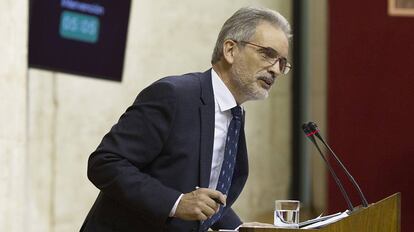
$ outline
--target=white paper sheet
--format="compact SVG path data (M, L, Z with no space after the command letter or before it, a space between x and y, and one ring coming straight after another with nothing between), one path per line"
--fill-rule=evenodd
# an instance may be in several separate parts
M348 210L336 216L330 218L326 220L322 221L312 224L303 227L300 229L313 229L325 226L326 225L327 225L340 220L349 216L348 211Z

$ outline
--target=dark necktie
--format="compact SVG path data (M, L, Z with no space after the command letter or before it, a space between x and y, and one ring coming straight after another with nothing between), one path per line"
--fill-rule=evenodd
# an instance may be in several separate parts
M217 185L216 189L227 196L230 188L234 170L234 167L236 162L237 148L241 126L242 110L240 106L237 106L233 108L232 107L231 112L233 116L228 128L225 148L223 161ZM220 206L219 212L215 214L210 218L203 222L200 227L200 231L205 231L221 217L223 210L223 206Z

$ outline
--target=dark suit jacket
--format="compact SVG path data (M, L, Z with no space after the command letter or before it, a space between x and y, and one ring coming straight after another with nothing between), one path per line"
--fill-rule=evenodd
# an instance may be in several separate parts
M180 194L194 191L196 186L208 187L212 160L215 116L215 106L211 78L211 69L203 73L192 73L181 76L166 77L152 84L140 93L133 104L126 111L103 139L96 151L91 154L88 165L88 177L95 186L101 190L80 231L97 231L101 232L112 231L195 231L199 229L199 221L187 221L167 217ZM227 204L222 219L213 225L213 228L234 228L241 224L240 220L230 207L239 195L246 181L248 173L248 164L244 130L242 129L239 144L234 176L227 200Z

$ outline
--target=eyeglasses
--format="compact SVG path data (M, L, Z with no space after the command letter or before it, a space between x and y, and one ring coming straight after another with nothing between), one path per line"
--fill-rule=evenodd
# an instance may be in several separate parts
M279 70L280 70L282 74L287 74L292 68L291 64L289 63L285 57L280 56L278 52L274 49L270 47L267 47L261 46L257 44L246 41L235 41L236 43L238 42L254 46L260 48L259 50L255 50L257 51L261 54L266 61L271 64L271 66L275 65L278 61L279 63Z

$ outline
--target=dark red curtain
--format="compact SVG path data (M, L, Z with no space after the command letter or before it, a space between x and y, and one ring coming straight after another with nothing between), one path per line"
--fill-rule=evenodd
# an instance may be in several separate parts
M345 1L329 1L329 25L328 118L328 138L331 145L357 180L365 193L370 204L396 192L402 192L402 231L410 231L409 228L414 226L414 65L414 17L397 17L387 15L387 0L349 0ZM330 211L340 211L346 209L346 205L334 182L329 178L329 198L328 202ZM351 193L354 204L359 205L358 194ZM347 182L346 188L353 191L351 184Z

